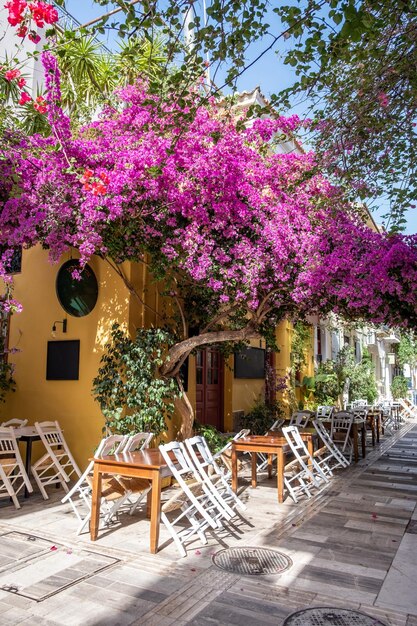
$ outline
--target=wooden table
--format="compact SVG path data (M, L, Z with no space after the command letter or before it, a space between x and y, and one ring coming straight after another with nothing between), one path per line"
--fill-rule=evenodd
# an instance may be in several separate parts
M97 539L99 523L102 478L103 474L117 475L125 477L147 479L151 481L150 502L151 507L150 518L150 552L155 554L158 549L161 500L161 481L164 476L171 475L167 465L158 449L146 449L146 450L107 456L100 458L94 458L94 468L92 494L92 505L90 525L90 535L92 542Z
M251 482L253 488L257 487L257 453L263 453L268 455L268 475L271 476L272 462L272 455L276 455L277 459L277 480L278 502L283 503L284 481L285 454L291 450L284 436L278 432L264 436L258 435L251 435L232 442L232 489L237 493L238 483L237 458L237 452L251 452L252 481ZM307 446L310 454L313 455L313 442L314 434L311 432L304 432L300 430L303 440L307 442Z

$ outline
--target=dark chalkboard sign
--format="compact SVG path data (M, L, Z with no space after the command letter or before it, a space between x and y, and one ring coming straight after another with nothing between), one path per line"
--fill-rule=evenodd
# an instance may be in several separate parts
M235 352L234 365L234 374L235 378L262 379L265 377L265 350L260 348L247 347L236 353Z
M46 380L79 380L79 364L80 340L67 340L65 341L48 341L47 350L47 363Z

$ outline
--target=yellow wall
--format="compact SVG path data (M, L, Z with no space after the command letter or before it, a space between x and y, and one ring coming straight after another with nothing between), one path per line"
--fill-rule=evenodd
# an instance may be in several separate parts
M23 313L12 315L9 346L20 350L9 358L15 365L16 392L8 394L6 404L0 408L2 418L26 418L32 425L35 421L58 420L64 430L66 439L80 467L84 468L100 438L104 421L100 410L91 393L92 381L97 372L103 347L109 335L109 330L113 322L128 323L129 295L121 280L111 271L106 263L95 256L90 262L99 283L98 303L89 315L79 318L67 315L57 299L55 288L55 281L59 267L70 258L70 254L64 255L58 264L50 265L47 253L38 247L23 252L22 273L15 276L15 298L24 305ZM68 318L68 332L63 334L61 324L57 325L56 340L80 339L79 381L46 381L47 342L52 339L52 325L55 320L62 320Z

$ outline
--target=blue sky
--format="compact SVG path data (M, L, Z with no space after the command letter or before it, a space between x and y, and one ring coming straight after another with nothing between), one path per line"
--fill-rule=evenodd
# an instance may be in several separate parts
M239 79L237 85L239 91L251 90L258 85L266 97L291 84L295 76L293 70L288 66L284 65L280 57L285 50L283 46L278 52L272 50L265 54L260 61L246 71ZM104 9L90 0L86 1L74 0L66 0L66 9L81 23L85 23L106 12L110 8ZM406 215L407 221L406 233L410 234L417 233L417 209L408 211ZM264 47L264 44L253 44L248 54L248 58L255 58ZM273 32L279 32L280 28L279 19L271 12L269 21ZM379 218L386 210L385 208L373 213L374 218L377 223L383 221ZM108 47L111 47L111 35ZM285 42L280 45L285 46ZM295 111L301 113L303 111Z

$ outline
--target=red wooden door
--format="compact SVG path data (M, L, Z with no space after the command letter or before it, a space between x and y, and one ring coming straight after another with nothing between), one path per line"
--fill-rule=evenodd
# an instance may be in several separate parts
M196 417L198 422L214 426L221 431L223 427L223 360L218 350L211 348L197 351L196 358Z

